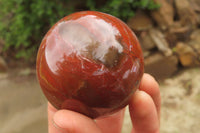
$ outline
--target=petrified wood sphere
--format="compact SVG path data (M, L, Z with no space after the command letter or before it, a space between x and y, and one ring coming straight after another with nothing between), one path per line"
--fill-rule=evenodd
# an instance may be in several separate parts
M69 109L83 114L89 117L94 118L107 115L117 111L127 105L130 97L138 87L143 73L143 55L137 38L133 32L129 29L127 25L120 20L110 15L94 11L85 11L81 12L78 12L65 17L56 23L48 32L43 39L38 52L37 61L37 76L42 89L49 102L57 109Z

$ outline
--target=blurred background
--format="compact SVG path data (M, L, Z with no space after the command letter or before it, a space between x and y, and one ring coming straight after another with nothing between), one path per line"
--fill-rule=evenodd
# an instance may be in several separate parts
M161 133L199 133L200 127L200 64L200 0L106 0L50 0L44 0L40 1L28 0L0 0L0 93L0 133L43 133L47 132L47 125L46 100L41 90L36 78L35 62L38 48L43 37L48 30L56 21L69 14L77 11L88 10L93 10L100 11L111 14L123 20L135 33L138 37L143 51L145 62L145 72L150 73L159 81L162 99L161 124ZM131 123L127 111L124 123L123 133L128 133L131 129Z

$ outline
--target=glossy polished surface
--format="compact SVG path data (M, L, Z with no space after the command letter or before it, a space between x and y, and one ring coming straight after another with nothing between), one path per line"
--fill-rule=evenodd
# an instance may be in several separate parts
M114 112L127 105L130 97L134 91L138 88L143 72L143 58L141 49L138 40L132 31L123 22L116 18L107 14L93 11L86 11L72 14L60 20L51 28L45 36L38 51L37 64L37 75L42 89L49 102L58 109L70 109L86 115L92 118L96 118L103 115L107 115Z

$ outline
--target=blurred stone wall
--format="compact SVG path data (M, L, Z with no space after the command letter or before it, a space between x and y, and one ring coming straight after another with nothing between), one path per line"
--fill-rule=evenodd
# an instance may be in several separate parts
M160 8L156 10L150 11L137 11L135 16L131 18L127 21L128 26L136 33L140 42L143 51L145 62L145 72L152 74L156 79L163 79L169 77L178 71L180 68L200 66L200 0L153 0L159 4L160 4ZM0 39L0 73L6 72L9 65L11 61L7 59L3 58L3 53L2 51L4 42ZM15 67L16 62L13 66Z
M149 73L158 79L163 79L168 77L172 75L177 72L179 68L189 67L200 66L200 0L156 0L154 1L161 5L159 9L151 11L137 11L135 16L129 19L127 23L131 29L135 32L138 37L143 50L144 57L145 61L145 72Z

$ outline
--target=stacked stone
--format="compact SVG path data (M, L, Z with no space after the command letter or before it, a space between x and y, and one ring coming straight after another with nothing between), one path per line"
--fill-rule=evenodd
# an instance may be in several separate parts
M137 34L143 50L145 61L145 72L150 73L158 79L163 79L171 76L178 71L180 67L196 67L200 66L200 5L200 0L153 0L157 3L160 4L160 8L149 12L141 11L137 11L135 16L129 19L127 23L132 30Z

